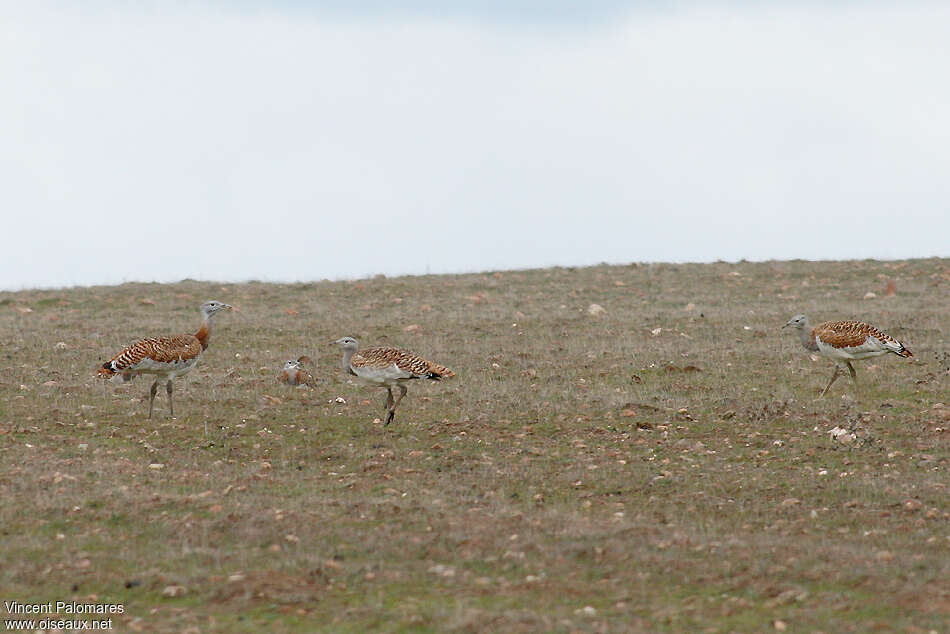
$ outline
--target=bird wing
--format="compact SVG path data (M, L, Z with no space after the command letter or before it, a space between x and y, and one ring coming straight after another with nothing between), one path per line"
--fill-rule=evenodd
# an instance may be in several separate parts
M190 360L199 356L203 349L198 338L190 334L185 334L173 337L149 338L137 341L126 348L113 357L108 364L113 372L120 372L131 369L147 359L157 363L170 363Z
M901 356L914 356L901 343L879 329L869 324L857 321L849 320L845 321L827 322L817 325L811 333L824 344L837 349L848 349L854 351L876 351L893 352Z
M379 372L389 370L394 378L428 378L433 379L450 378L454 377L455 373L443 366L428 361L413 352L397 348L387 347L377 347L360 351L352 357L350 365L358 374L360 370Z
M306 371L301 369L296 370L294 375L295 379L297 385L307 385L314 386L314 380L312 376Z

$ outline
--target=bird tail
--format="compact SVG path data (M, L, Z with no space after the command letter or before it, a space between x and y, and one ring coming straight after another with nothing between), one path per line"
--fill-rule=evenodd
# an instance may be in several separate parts
M446 367L433 363L429 363L429 372L426 378L433 380L437 380L450 379L456 377L456 373Z
M909 358L914 357L913 353L902 344L900 344L900 348L895 353L902 357Z

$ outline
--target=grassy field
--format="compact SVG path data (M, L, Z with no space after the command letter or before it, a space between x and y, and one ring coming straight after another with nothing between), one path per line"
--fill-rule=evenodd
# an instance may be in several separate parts
M123 603L116 630L152 632L414 631L947 632L950 612L950 411L945 353L950 350L950 260L772 263L616 266L282 285L193 282L0 293L0 496L0 600ZM164 390L158 393L153 420L146 420L148 377L120 386L94 380L95 368L134 338L196 330L199 303L210 298L236 304L243 312L220 315L201 366L176 384L176 419L169 418ZM411 386L392 426L381 426L385 392L348 383L340 368L340 350L326 343L343 336L410 348L457 371L456 381ZM909 361L890 356L857 364L858 392L845 375L820 402L815 400L831 373L830 361L809 356L783 324L798 311L813 320L858 317L902 340L917 356ZM284 359L310 355L317 389L282 387L274 379ZM854 431L854 440L829 436L835 426ZM898 293L884 296L888 280Z

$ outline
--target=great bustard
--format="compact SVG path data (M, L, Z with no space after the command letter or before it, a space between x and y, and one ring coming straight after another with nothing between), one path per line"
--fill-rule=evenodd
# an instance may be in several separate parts
M835 365L831 378L819 397L823 397L842 371L842 366L847 368L853 382L857 387L856 374L850 362L892 353L908 358L914 356L902 343L875 327L863 322L849 320L824 322L812 328L804 314L800 314L791 318L783 327L797 328L802 346L808 351L817 352L833 361Z
M393 421L396 408L407 392L405 383L414 379L442 380L456 377L455 373L446 367L429 361L410 351L391 347L376 347L360 350L357 340L351 337L344 337L330 343L343 346L343 358L342 365L345 372L356 377L365 384L387 388L388 394L386 404L387 414L386 425ZM398 390L399 394L394 397L393 388Z
M293 386L304 385L314 386L313 376L303 368L302 362L299 358L298 360L287 360L284 365L282 370L278 373L277 378L278 382Z
M153 405L159 381L165 380L169 403L170 415L174 417L172 393L172 379L187 373L196 365L202 353L209 346L212 320L215 314L222 310L233 310L232 306L216 301L207 301L200 308L203 319L201 326L195 334L184 334L168 337L143 339L132 344L120 352L98 370L97 376L112 380L128 381L140 374L149 374L157 376L150 389L149 411L148 418L152 416Z

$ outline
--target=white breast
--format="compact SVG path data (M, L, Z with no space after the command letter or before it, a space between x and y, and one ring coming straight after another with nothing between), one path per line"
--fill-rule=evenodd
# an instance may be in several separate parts
M411 378L413 374L399 368L394 364L385 368L366 366L358 368L353 368L354 373L363 381L371 383L384 385Z

